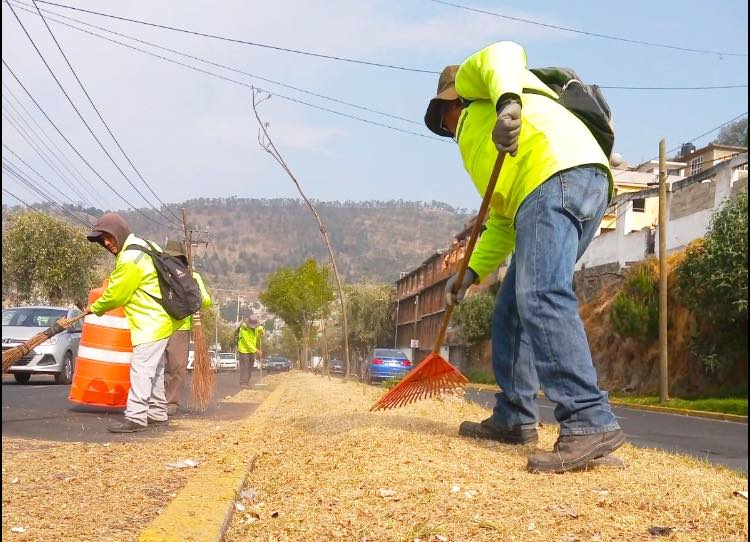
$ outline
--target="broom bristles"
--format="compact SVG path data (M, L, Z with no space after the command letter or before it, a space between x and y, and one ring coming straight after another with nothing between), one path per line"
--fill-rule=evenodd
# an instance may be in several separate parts
M36 334L22 344L2 352L2 372L5 373L15 364L33 349L46 341L51 337L69 328L72 324L81 319L84 315L72 319L62 318L57 321L53 326L42 332Z
M197 314L193 316L193 327L195 350L194 368L191 383L191 395L194 406L199 410L205 410L214 394L215 386L215 377L210 358L206 341L202 332L202 328L199 315Z
M446 360L436 353L431 353L400 382L371 407L370 411L384 410L404 406L411 403L453 391L468 383L468 379Z

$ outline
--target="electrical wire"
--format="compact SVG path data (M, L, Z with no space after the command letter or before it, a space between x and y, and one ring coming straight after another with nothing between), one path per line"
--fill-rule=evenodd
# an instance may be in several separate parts
M74 28L88 34L159 59L174 64L238 85L251 89L259 90L275 97L301 105L372 125L411 135L444 143L452 143L452 141L445 138L436 137L400 128L392 125L371 120L307 102L234 79L176 60L134 46L84 29L78 28L65 22L55 21L61 24Z
M179 222L180 218L166 205L156 193L148 182L144 178L129 156L123 148L118 140L101 114L101 113L83 84L52 30L37 5L35 0L32 1L41 19L70 70L84 94L112 139L133 170L151 193L164 208ZM165 218L169 217L160 212Z
M21 137L36 153L72 192L79 198L81 202L91 203L57 167L39 146L30 139L26 131L22 129L7 111L2 111L2 116L18 133Z
M2 64L10 73L26 94L40 111L50 124L54 127L56 131L74 152L101 181L129 207L134 209L138 213L148 220L160 226L169 228L175 230L181 231L181 228L165 225L144 213L141 209L136 207L110 184L102 176L86 159L63 133L33 96L7 62L3 57Z
M593 32L540 22L525 18L517 17L471 7L442 0L428 0L434 3L483 14L514 21L588 36L622 42L685 52L715 55L721 57L726 56L743 57L747 57L749 53L725 52L714 50L691 48L662 43L652 42Z
M41 3L67 9L114 19L187 34L234 43L313 57L344 62L398 70L402 71L435 74L441 73L436 71L356 59L302 50L260 43L201 32L165 25L124 17L42 0L36 0Z
M47 216L46 214L41 212L32 206L27 203L22 199L8 190L4 187L2 187L2 191L9 195L15 199L35 213L41 216Z
M237 73L286 88L344 105L416 125L423 125L423 122L403 117L322 94L265 77L230 66L193 55L119 32L83 21L75 18L62 15L50 10L42 9L37 6L37 9L45 13L92 28L118 36L165 51ZM12 0L16 6L30 13L35 13L29 9L25 9L21 6L29 6L18 0ZM73 25L68 25L57 19L48 16L48 19L83 32L83 30ZM92 33L91 35L103 38L105 37Z
M1 158L4 162L2 166L3 170L4 170L30 189L35 192L49 203L87 228L91 228L92 224L82 219L65 207L54 200L45 192L31 181L24 176L21 172L17 171L7 159L5 157Z
M99 191L80 171L60 148L54 140L40 124L36 120L9 86L2 82L2 87L7 92L11 99L15 102L44 137L54 148L57 152L55 153L50 150L57 160L73 178L76 178L97 201L99 205L106 209L109 205ZM20 119L24 120L23 115L15 109L13 105L7 97L3 96ZM27 123L25 124L31 131L31 126ZM32 129L37 137L38 133Z
M30 165L6 144L2 143L3 148L9 152L48 185L52 191L57 191L60 195L60 200L67 199L72 205L78 205L81 203L85 203L92 207L91 202L84 198L78 202L74 201L71 197L67 195L53 184L45 179L46 178ZM20 170L18 166L15 167Z
M118 171L130 185L156 213L169 221L172 218L164 214L161 210L154 206L136 186L120 167L95 133L69 95L33 39L11 4L6 2L17 21L50 74L82 122L96 142ZM159 224L163 226L170 227L165 224Z

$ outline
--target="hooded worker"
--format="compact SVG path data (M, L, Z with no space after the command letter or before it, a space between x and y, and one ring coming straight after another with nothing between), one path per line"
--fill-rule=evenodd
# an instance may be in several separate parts
M489 276L513 253L496 302L492 328L492 365L500 391L491 417L479 423L464 421L458 434L513 444L529 444L537 442L538 411L535 400L541 386L548 398L556 404L555 415L560 425L560 436L552 452L529 456L527 468L533 472L557 472L584 467L591 461L615 451L625 440L605 394L600 389L572 285L575 265L595 235L610 200L612 177L607 157L585 124L557 101L557 95L526 67L526 53L520 45L508 41L496 43L470 56L460 65L447 66L440 75L437 95L429 102L424 121L432 133L456 139L464 165L480 195L484 194L499 151L506 154L491 202L486 228L471 257L461 285L453 275L446 284L446 301L451 305L460 301L469 287Z
M130 369L130 387L123 421L109 426L108 431L118 433L130 433L144 430L147 426L167 423L168 418L164 384L165 349L169 338L181 323L169 315L159 302L161 294L157 273L151 257L135 247L148 247L149 243L131 233L127 222L118 213L105 213L86 237L89 241L98 243L115 256L115 267L109 277L107 287L99 299L84 310L98 316L118 307L123 307L130 327L133 350ZM154 249L161 250L156 244L150 243Z
M237 349L239 356L240 386L248 386L250 381L254 363L256 359L262 364L261 338L264 332L264 329L256 315L251 314L242 322L237 331Z
M169 338L166 349L165 378L165 392L167 403L167 409L170 416L176 414L179 408L188 360L190 337L192 326L192 315L181 321L181 325ZM188 259L186 254L184 242L172 239L166 242L164 253L179 258L184 264L188 266ZM212 305L211 297L207 291L201 276L196 270L192 274L196 280L200 289L202 302L200 307L207 308Z

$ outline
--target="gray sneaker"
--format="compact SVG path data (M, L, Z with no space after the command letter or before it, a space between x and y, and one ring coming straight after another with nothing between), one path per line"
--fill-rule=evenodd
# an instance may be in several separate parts
M116 433L131 433L138 432L146 430L147 426L139 424L128 419L126 419L123 421L118 423L114 423L108 426L107 429L109 432Z
M527 466L528 471L535 473L561 473L586 467L593 460L607 456L621 446L625 441L625 436L621 429L590 435L561 435L554 446L553 451L529 456Z
M496 424L491 417L479 423L470 421L463 421L459 428L459 435L469 437L492 440L507 444L523 445L536 443L538 440L538 434L536 428L532 427L516 427L509 429L504 428Z

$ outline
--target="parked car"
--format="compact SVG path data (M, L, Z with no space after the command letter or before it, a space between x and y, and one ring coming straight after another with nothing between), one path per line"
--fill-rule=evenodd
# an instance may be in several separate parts
M219 371L218 365L219 365L218 357L217 353L213 350L209 350L209 354L210 358L211 366L214 371ZM191 347L188 352L187 370L191 372L194 368L194 364L195 352L191 344Z
M69 329L52 337L30 352L8 370L19 384L27 384L32 375L53 375L57 384L70 384L73 375L75 360L78 353L82 324L79 322ZM72 318L80 314L79 309L53 306L24 306L2 310L2 351L15 347L54 324L57 320L64 317Z
M264 364L264 368L270 372L276 372L289 371L292 366L291 361L287 358L280 356L273 356L264 361L268 362Z
M218 370L228 370L237 371L239 367L236 353L232 352L220 352L218 359Z
M393 349L376 348L368 358L365 371L365 378L368 383L385 380L391 378L402 378L412 367L412 363L402 351Z
M331 374L339 374L343 375L345 372L345 365L343 361L337 359L333 359L330 363L329 369Z

